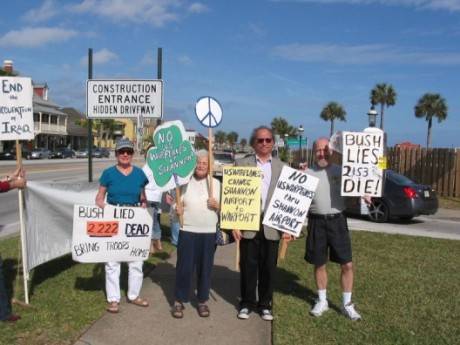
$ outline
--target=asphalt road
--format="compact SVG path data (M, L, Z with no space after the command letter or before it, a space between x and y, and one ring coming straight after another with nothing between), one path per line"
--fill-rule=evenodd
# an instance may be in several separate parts
M445 238L460 239L460 211L439 210L437 214L430 216L425 216L417 217L408 222L395 222L380 224L370 222L364 219L354 218L349 218L349 225L350 229L399 234ZM87 160L77 159L67 159L65 160L48 160L24 161L23 163L27 173L28 180L40 181L69 182L80 182L88 180L88 165ZM19 228L18 222L19 218L18 211L18 195L17 191L11 191L9 192L0 194L0 237L4 236L17 232ZM97 181L103 169L115 163L114 157L107 159L93 159L93 181ZM0 161L0 176L4 176L12 172L15 167L15 161ZM144 161L141 157L137 157L133 163L141 167Z

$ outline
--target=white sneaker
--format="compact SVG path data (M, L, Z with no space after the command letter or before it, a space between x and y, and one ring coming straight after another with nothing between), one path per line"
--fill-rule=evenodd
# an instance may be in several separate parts
M349 318L354 321L361 320L361 316L355 309L355 305L350 302L346 305L342 306L342 313Z
M266 321L272 321L274 318L272 314L271 310L267 309L262 309L261 313L260 314L262 319Z
M243 308L239 310L237 317L240 319L245 320L249 319L249 309L247 308Z
M319 300L317 300L315 306L311 309L310 314L316 317L318 317L320 316L329 309L327 300L323 301Z

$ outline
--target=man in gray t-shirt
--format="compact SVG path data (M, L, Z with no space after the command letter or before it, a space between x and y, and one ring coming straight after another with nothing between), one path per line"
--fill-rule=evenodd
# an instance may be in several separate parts
M340 193L341 183L341 167L330 163L329 138L318 138L313 145L313 152L315 159L315 165L306 172L320 179L310 209L308 224L308 234L306 244L305 260L314 265L314 274L318 292L318 300L310 312L314 316L320 316L329 309L327 298L327 284L328 280L326 266L328 259L341 265L341 282L343 293L343 301L342 312L352 320L358 320L362 318L355 308L351 300L354 274L353 269L351 243L346 219L342 212L345 207L343 198Z

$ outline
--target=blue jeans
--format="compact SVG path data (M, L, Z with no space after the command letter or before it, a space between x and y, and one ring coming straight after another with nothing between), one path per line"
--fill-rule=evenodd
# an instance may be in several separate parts
M0 320L4 320L8 318L11 314L11 307L5 285L5 281L3 271L3 262L1 256L0 259Z
M209 298L209 294L211 283L211 275L213 264L215 249L215 233L194 233L186 231L181 231L177 251L176 277L175 286L175 300L181 302L188 302L192 285L193 274L196 272L197 282L197 298L199 303L205 303Z
M149 206L153 207L153 225L151 238L154 240L159 240L161 239L161 235L160 216L160 203L158 202L149 202Z
M178 246L180 228L180 224L178 220L172 217L171 216L170 223L171 241L171 242L174 246Z

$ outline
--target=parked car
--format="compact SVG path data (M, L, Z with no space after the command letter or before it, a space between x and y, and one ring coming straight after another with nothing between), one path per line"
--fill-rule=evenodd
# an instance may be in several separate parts
M88 149L80 149L75 152L75 157L78 158L88 158Z
M45 148L36 148L31 151L30 159L49 159L51 155L51 151Z
M110 151L106 148L94 148L92 152L92 156L96 158L106 158L110 157Z
M49 158L71 158L75 157L75 152L72 150L66 147L60 147L62 148L58 148L51 153L51 157Z
M0 160L16 160L16 149L15 148L1 152L0 153ZM22 158L26 159L30 159L31 157L31 151L27 148L23 146L22 149Z
M437 194L430 186L426 185L418 184L406 177L391 170L385 170L384 177L384 188L381 198L372 198L372 203L368 208L368 217L371 221L378 222L385 222L390 219L397 218L405 220L410 220L414 217L421 215L430 215L436 213L438 209L438 199ZM360 198L347 198L347 203L346 212L349 214L360 215L364 214Z
M223 168L223 166L228 165L233 165L235 161L234 157L232 152L227 152L221 151L223 152L215 151L213 155L214 159L214 163L213 167L214 175L218 176L222 176Z

